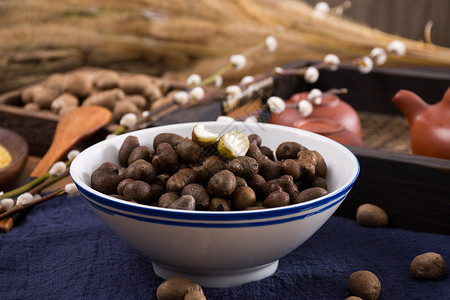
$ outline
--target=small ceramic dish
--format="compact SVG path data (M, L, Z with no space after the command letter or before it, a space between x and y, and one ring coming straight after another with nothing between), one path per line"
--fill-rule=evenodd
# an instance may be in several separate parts
M327 181L329 194L307 202L277 208L247 211L216 212L175 210L137 204L117 199L98 192L90 187L90 177L93 171L106 161L118 164L118 150L128 134L103 141L85 150L74 159L70 171L73 180L92 208L111 230L133 247L151 259L155 273L165 279L177 276L187 277L206 287L229 287L264 278L273 274L277 269L279 259L291 252L313 235L330 217L342 202L352 187L359 173L359 164L353 153L337 142L317 134L290 127L268 124L235 122L231 123L211 122L203 122L207 128L217 133L223 134L230 131L237 130L247 134L256 133L262 137L263 144L273 149L284 141L296 141L312 150L317 150L324 158L328 166ZM189 138L195 123L184 123L145 129L130 133L138 138L141 145L151 146L156 135L165 132L175 133Z
M11 162L6 166L0 169L0 190L5 190L11 188L17 181L19 177L23 171L27 161L29 148L28 144L24 138L16 133L10 130L4 128L0 128L0 144L8 151L11 156Z

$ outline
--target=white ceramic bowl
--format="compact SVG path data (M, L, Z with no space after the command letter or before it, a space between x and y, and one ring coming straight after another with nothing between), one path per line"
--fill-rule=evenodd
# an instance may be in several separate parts
M255 133L262 136L263 144L275 150L280 143L287 141L296 141L312 150L317 150L324 158L328 166L327 180L329 194L311 201L294 205L264 210L223 212L190 211L167 209L137 204L117 199L98 192L90 187L90 177L93 171L103 163L109 161L118 165L117 152L127 135L123 135L103 141L90 147L77 156L71 165L70 172L73 180L92 208L108 227L130 245L151 259L155 273L165 279L176 276L188 277L206 287L229 287L264 278L273 274L278 266L278 260L295 249L315 233L330 217L342 202L352 187L359 173L359 164L356 158L347 148L336 142L320 135L294 128L269 124L236 122L232 123L212 122L204 122L205 126L213 131L223 133L233 130L238 130L247 134ZM192 129L196 123L184 123L141 130L130 134L138 137L141 145L152 145L154 136L163 132L176 133L190 138Z

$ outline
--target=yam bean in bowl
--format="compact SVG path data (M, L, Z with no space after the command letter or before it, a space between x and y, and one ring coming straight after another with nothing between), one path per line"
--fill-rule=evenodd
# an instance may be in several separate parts
M192 129L198 123L185 123L158 127L136 131L103 141L90 147L77 156L71 165L70 172L73 180L91 207L109 228L131 246L151 259L155 274L165 279L173 277L186 277L206 287L226 287L239 285L264 278L276 272L279 260L298 247L314 234L331 216L347 196L359 174L359 164L353 153L337 142L320 135L294 128L270 124L233 122L203 122L208 129L221 135L231 131L239 131L247 135L258 134L262 139L262 144L274 150L283 142L294 141L321 154L327 165L326 179L328 194L305 202L280 207L250 210L226 211L180 210L135 203L100 193L91 187L91 174L105 162L111 162L119 166L118 152L126 137L132 135L138 138L140 145L152 146L155 135L162 133L175 133L185 137L191 137Z

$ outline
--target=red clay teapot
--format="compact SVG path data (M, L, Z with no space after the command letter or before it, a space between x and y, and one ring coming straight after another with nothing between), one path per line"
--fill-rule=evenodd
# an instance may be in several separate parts
M358 146L363 146L361 123L357 112L347 103L334 94L323 95L321 104L314 104L312 113L308 116L304 117L298 112L296 107L292 107L303 99L307 99L309 92L302 92L293 95L286 102L287 108L281 113L272 113L270 118L269 123L301 128L324 135L329 134L333 133L333 139L343 144ZM316 120L313 122L300 122L298 121L312 119ZM324 118L330 120L328 123ZM345 140L340 138L345 136ZM346 138L350 136L351 134L351 138Z
M410 127L410 131L411 147L414 154L450 159L450 88L448 88L440 102L430 105L415 93L405 90L400 90L392 99L393 103L401 110L408 120Z

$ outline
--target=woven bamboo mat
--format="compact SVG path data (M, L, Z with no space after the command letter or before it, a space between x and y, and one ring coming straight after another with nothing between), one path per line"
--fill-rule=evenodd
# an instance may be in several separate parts
M408 153L412 153L411 150L409 130L409 125L406 118L403 116L395 116L376 113L362 112L358 112L361 122L364 143L367 148L396 152Z
M410 144L409 125L406 118L403 116L397 116L377 113L357 111L361 122L363 139L366 148L395 152L408 153L412 153ZM228 114L230 116L237 119L257 110L260 107L261 103L258 99L257 101L251 102L240 107ZM267 121L268 117L261 121Z

